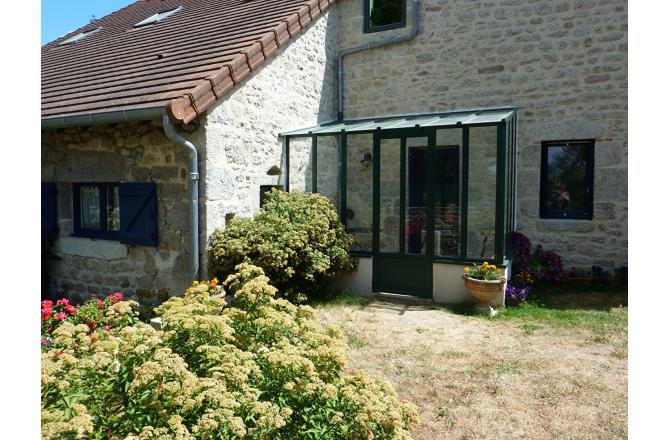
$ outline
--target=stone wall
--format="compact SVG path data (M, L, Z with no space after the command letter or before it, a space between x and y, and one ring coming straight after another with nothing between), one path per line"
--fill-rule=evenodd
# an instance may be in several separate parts
M187 152L164 136L161 121L42 131L42 180L56 182L59 192L58 213L60 232L52 247L55 256L47 261L49 269L49 291L45 293L71 297L74 301L81 301L93 293L105 294L120 290L128 297L150 306L173 294L181 294L192 281L190 269L187 170ZM117 182L121 181L157 182L159 247L130 246L114 241L72 237L72 182ZM189 131L196 130L196 125L189 127Z
M582 265L600 264L609 268L627 262L627 2L622 0L591 1L587 0L554 1L550 0L423 0L420 13L421 29L416 39L410 42L367 51L347 57L345 64L345 115L346 119L511 105L519 107L517 174L517 229L538 243L563 255L567 264ZM539 216L540 141L581 139L595 138L595 176L593 220L541 220ZM379 33L363 34L363 0L341 0L335 4L341 48L407 32L412 24L409 0L407 28Z
M209 236L215 228L222 228L232 216L250 216L259 210L259 185L284 184L284 167L283 142L278 133L291 129L327 122L335 119L335 70L337 29L331 15L328 11L315 21L295 40L280 50L257 71L233 90L231 94L211 108L201 129L207 145L206 162L206 175L202 182L206 193L204 233ZM291 179L303 186L310 186L310 138L301 149L295 140L291 157ZM283 171L281 177L266 174L275 165ZM336 176L336 161L332 169ZM331 187L331 178L326 183Z

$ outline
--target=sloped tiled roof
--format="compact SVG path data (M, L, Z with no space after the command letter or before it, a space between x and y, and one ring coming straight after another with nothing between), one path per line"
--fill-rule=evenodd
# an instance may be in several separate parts
M42 47L41 91L42 119L166 105L170 117L188 123L247 76L309 23L329 7L334 0L141 0L95 21ZM134 27L137 23L154 14L178 6L182 9L156 24ZM72 44L64 45L58 44L83 31L92 30L101 26L100 30Z

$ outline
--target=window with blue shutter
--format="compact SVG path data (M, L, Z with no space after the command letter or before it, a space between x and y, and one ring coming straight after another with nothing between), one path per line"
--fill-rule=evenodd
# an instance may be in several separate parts
M158 247L157 212L157 203L156 184L153 182L120 182L119 187L120 215L120 227L119 236L121 243L135 245L154 246Z
M57 211L57 189L54 182L42 182L41 187L41 227L42 239L48 239L55 238L58 234Z

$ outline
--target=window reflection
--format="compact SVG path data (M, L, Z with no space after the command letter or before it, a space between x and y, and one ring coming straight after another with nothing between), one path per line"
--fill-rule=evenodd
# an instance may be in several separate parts
M101 225L100 212L100 192L98 186L82 186L80 189L81 211L81 227L87 229L100 229Z

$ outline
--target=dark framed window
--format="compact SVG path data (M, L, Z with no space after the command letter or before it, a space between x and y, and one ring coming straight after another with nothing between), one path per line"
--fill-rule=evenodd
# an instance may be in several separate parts
M110 239L119 239L120 223L119 183L73 183L73 235L83 237Z
M583 219L592 219L593 207L594 139L585 140L547 141L542 142L541 161L540 202L540 218Z
M364 33L376 32L405 27L406 25L406 0L364 0Z

